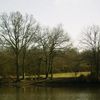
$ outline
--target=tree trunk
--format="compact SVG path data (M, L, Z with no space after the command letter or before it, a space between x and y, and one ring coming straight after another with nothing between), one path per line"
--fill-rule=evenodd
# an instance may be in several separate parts
M99 79L99 50L96 55L96 76L98 82Z
M42 58L39 58L38 61L38 70L37 68L38 74L37 72L38 76L38 79L40 79L40 71Z
M45 65L46 69L45 67L45 73L46 77L45 77L47 80L48 76L48 62L46 57Z
M23 55L22 68L22 79L26 78L25 77L25 62L26 50L23 51Z
M25 62L23 58L22 70L22 79L25 79L25 69L24 64Z
M16 73L17 77L16 81L19 81L19 66L18 59L19 61L18 54L19 53L16 53Z
M51 81L53 78L53 68L51 64L51 72L50 70L51 77Z
M51 54L50 64L50 68L51 80L53 79L53 56Z

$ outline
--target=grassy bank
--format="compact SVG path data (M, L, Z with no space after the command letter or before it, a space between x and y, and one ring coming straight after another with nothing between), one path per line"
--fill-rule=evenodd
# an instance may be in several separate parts
M73 73L70 72L68 73L57 73L53 74L53 78L52 81L49 77L48 79L45 79L45 75L40 75L40 77L42 78L38 79L34 76L25 76L25 79L24 80L20 80L20 81L16 83L15 79L14 78L10 78L2 79L0 82L1 85L6 86L22 86L20 87L25 86L35 85L44 86L65 86L69 84L76 83L80 83L81 81L82 80L83 80L81 76L86 77L91 73L89 72L76 72L78 73L71 72ZM48 76L50 77L50 75Z

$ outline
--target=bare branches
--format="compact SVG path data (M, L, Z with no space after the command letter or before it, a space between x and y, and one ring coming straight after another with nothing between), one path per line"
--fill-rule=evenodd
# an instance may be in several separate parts
M9 15L5 14L1 15L1 21L0 28L1 34L0 32L1 37L5 38L5 39L7 43L8 44L12 46L14 47L12 48L19 48L20 50L26 45L30 42L32 42L34 38L36 31L37 33L38 28L38 24L37 24L35 19L31 16L29 17L27 14L25 17L20 14L20 12L14 12Z
M31 16L26 15L26 17L25 17L19 12L15 12L11 13L10 15L8 15L5 13L0 16L1 20L0 21L1 21L0 26L0 32L1 40L5 42L1 42L4 43L5 47L7 46L11 47L15 55L16 67L16 71L18 81L19 79L19 56L20 52L24 49L23 48L25 49L29 47L30 44L31 46L34 41L34 37L38 30L38 24L37 24L35 19Z
M65 33L64 32L63 28L60 26L56 27L55 27L51 29L47 28L44 29L40 28L40 32L39 30L38 34L36 34L36 39L35 37L38 46L43 50L44 58L46 62L46 67L47 67L46 72L46 76L48 72L52 73L52 69L53 59L54 59L56 50L59 49L63 48L67 46L69 42L69 38L67 34ZM46 77L47 79L47 76Z
M92 58L91 66L92 64L94 69L91 69L91 71L94 70L94 72L90 72L95 76L96 76L96 77L98 81L100 66L99 62L100 56L100 30L99 26L94 25L89 27L84 31L82 37L83 35L81 42L82 45L86 47L85 49L90 50L92 56L90 57L92 57L91 60Z
M93 26L95 25L89 27L83 32L82 33L82 39L80 41L82 45L88 47L87 49L94 49L92 48L97 49L99 47L100 41L100 30L99 26Z

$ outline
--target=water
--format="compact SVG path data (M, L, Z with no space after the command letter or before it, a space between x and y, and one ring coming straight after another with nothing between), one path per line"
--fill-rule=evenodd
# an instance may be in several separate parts
M3 87L1 88L0 89L0 100L100 100L100 88L68 88L70 87L66 88L68 87L64 88L52 88L48 87L50 88L42 87L31 87L15 88L11 88Z

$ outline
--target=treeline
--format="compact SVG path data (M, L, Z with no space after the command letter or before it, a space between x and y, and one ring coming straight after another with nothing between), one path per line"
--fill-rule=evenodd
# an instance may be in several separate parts
M54 73L58 73L75 72L77 75L77 72L88 71L90 71L90 67L88 65L85 60L84 54L83 53L79 53L77 49L73 48L69 48L69 49L62 51L59 50L58 52L56 49L55 54L55 56L53 60L53 66L52 64L53 70L52 68L53 72ZM35 47L36 48L32 48L26 51L26 56L24 60L25 61L24 64L24 72L23 69L23 55L24 54L20 53L19 60L19 75L22 76L22 75L31 76L33 75L38 77L39 78L40 78L40 74L44 74L45 76L45 78L47 78L47 72L46 68L47 68L45 60L44 54L42 50L43 49L39 49ZM4 77L4 78L8 77L8 78L12 76L16 76L16 70L15 57L13 52L11 48L8 48L0 52L0 76ZM49 72L48 72L49 75L51 73Z
M40 78L40 74L45 74L45 78L48 78L49 73L51 76L51 80L53 77L53 73L60 72L72 72L87 71L91 71L91 75L95 76L98 80L99 76L99 41L100 43L99 34L100 32L98 26L94 26L90 27L84 32L83 32L85 36L83 36L81 43L82 44L84 45L84 50L81 52L78 51L78 49L73 47L70 38L66 32L64 30L60 24L56 27L50 28L46 27L42 27L33 17L31 14L31 16L27 15L23 16L20 12L13 12L9 14L5 13L1 14L0 19L0 76L5 77L12 75L17 77L17 81L20 80L20 76L23 76L23 80L26 74L27 75L37 75L39 79ZM85 47L86 45L87 47L86 49Z

